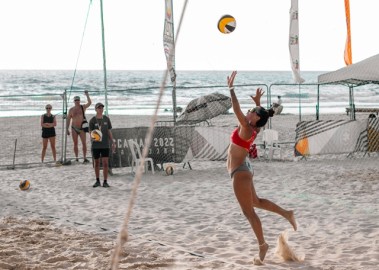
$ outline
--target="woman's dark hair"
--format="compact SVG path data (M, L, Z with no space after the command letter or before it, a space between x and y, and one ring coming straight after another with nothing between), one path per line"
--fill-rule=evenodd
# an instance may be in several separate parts
M258 127L262 127L265 126L269 118L269 117L273 117L274 113L274 110L271 108L267 110L263 107L257 107L255 111L260 118L256 123L257 128Z

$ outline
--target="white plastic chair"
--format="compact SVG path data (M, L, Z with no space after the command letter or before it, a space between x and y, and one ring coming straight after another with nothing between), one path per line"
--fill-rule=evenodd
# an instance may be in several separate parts
M128 141L129 148L131 152L132 156L131 169L133 174L133 169L134 167L138 167L141 162L142 156L141 152L140 147L134 140L130 139ZM147 166L149 162L150 162L152 173L153 174L155 173L154 168L154 163L152 158L150 158L146 157L145 160L144 168L144 172L147 172Z
M280 156L280 160L282 157L282 150L279 144L278 131L271 129L265 129L263 132L263 141L265 145L264 152L263 156L269 159L270 160L272 159L276 150L279 150Z

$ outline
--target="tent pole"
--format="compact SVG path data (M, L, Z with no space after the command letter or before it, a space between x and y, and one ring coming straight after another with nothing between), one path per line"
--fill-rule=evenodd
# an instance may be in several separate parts
M354 88L352 85L351 89L352 97L352 103L353 109L352 107L353 111L352 109L353 115L352 113L353 117L353 120L356 120L355 109L354 94Z
M350 120L355 120L355 108L353 98L353 86L351 85L349 85L349 99L350 115Z
M319 120L319 101L320 103L319 96L319 90L320 86L318 83L317 88L317 98L316 113L316 120Z
M350 120L352 120L353 116L353 104L351 100L351 87L349 84L349 100L350 116Z
M299 88L299 122L301 122L301 89L300 84L298 84Z

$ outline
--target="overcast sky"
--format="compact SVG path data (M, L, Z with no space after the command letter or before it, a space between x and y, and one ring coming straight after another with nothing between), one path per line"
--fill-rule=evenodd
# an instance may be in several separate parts
M183 70L290 70L288 43L290 0L189 0L182 27L177 40L176 59L176 69ZM83 41L82 51L78 57L86 17L90 0L0 0L0 69L63 69L74 70L78 59L78 69L102 69L102 59L100 11L100 0L93 0ZM105 27L105 41L107 64L107 69L132 70L163 70L166 66L162 40L164 21L164 0L103 0ZM346 26L344 6L344 0L299 0L300 56L300 70L330 71L344 66L343 55L346 37ZM357 62L373 55L379 53L378 17L379 0L350 0L353 62ZM217 29L217 21L224 13L236 17L237 29L230 35L221 34ZM174 0L174 16L176 30L178 26L184 0Z

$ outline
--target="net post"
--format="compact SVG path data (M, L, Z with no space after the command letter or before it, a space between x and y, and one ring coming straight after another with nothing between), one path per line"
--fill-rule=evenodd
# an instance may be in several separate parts
M15 169L15 160L16 156L17 142L17 137L15 140L14 151L13 160L12 167L10 168Z
M62 165L70 165L71 163L69 160L68 162L66 158L67 148L67 105L67 90L65 89L62 97L63 101L63 105L62 122L62 156L61 161Z

